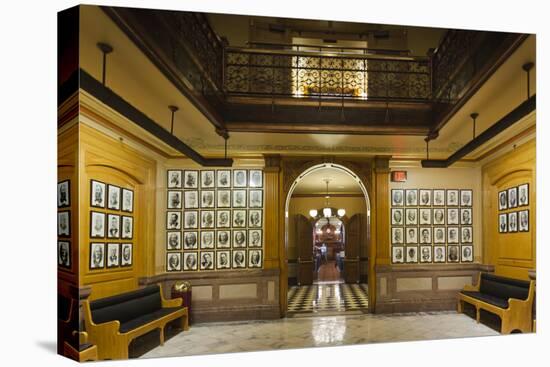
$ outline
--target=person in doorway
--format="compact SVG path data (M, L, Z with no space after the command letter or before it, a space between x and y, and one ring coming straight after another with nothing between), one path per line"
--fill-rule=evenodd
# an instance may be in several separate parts
M327 253L327 247L325 243L323 243L320 249L321 251L321 258L323 263L326 264L328 262Z

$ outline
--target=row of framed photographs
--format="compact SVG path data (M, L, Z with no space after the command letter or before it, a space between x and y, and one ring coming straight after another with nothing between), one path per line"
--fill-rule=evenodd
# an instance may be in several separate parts
M167 189L195 189L200 188L204 189L211 188L243 188L250 187L259 188L263 187L263 171L258 169L253 169L249 170L243 169L237 169L233 170L167 170Z
M90 242L90 259L89 268L93 270L106 268L129 267L133 264L133 243L104 243Z
M58 208L70 207L70 180L65 180L57 183L57 204Z
M235 209L231 210L199 210L181 212L177 211L167 211L166 226L167 230L182 230L182 215L183 217L183 229L198 229L200 220L200 229L228 228L232 227L237 228L262 228L263 224L263 210L259 209Z
M504 233L525 232L529 232L529 210L522 210L508 213L499 214L499 233Z
M185 191L177 190L168 190L167 195L167 209L194 209L203 208L246 208L247 206L251 208L263 208L263 190L259 189L236 189L234 190L200 190L189 190Z
M57 233L58 237L70 237L71 235L70 210L66 210L62 211L58 211L57 216Z
M425 263L444 263L473 262L473 245L447 245L449 246L440 245L436 246L404 246L392 247L392 264L398 264Z
M442 244L446 243L453 244L471 244L473 241L473 230L472 226L463 226L461 227L454 226L450 227L391 227L391 241L392 245L412 244Z
M178 231L168 231L166 241L166 251L186 250L201 249L212 249L244 248L262 248L262 229L249 229L247 230L228 230L206 231L196 232L198 231L184 231L182 240L182 232Z
M446 225L444 224L451 225L472 225L472 208L419 208L391 208L391 223L393 226L406 225Z
M71 257L71 248L70 241L66 240L58 240L58 266L66 269L70 269L72 264Z
M473 191L469 189L391 189L391 202L392 206L452 206L471 207L473 202Z
M503 210L515 208L529 205L529 184L528 183L517 186L509 188L498 193L499 210Z
M107 214L102 212L90 211L90 238L104 238L115 239L119 238L126 239L133 239L133 218L134 217L114 214Z
M174 253L176 252L167 253L166 262L166 271L169 272L208 270L238 269L249 268L262 268L262 250L251 250L238 250L210 251Z
M108 184L95 180L91 180L90 201L90 206L100 208L106 208L112 210L121 210L129 213L133 212L133 190L119 187L119 186Z

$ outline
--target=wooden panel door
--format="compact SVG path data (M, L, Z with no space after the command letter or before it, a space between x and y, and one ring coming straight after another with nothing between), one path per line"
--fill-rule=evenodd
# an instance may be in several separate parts
M298 257L297 279L298 285L311 285L313 282L313 227L310 221L304 216L300 214L295 215L296 233L296 242Z
M360 277L360 247L362 240L362 214L354 214L349 220L346 225L345 230L346 238L345 247L344 270L344 279L346 283L359 283Z

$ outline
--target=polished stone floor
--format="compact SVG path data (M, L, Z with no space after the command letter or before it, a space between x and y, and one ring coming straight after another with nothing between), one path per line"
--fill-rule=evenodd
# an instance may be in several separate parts
M424 340L499 335L499 333L467 316L453 312L446 312L382 315L369 314L315 317L299 317L268 321L257 321L201 324L191 326L189 331L180 333L166 342L164 346L155 348L141 356L141 358L213 354L313 347L320 347L355 344Z
M288 316L293 317L296 315L315 314L320 315L335 314L341 314L341 312L348 312L364 313L368 312L368 284L346 284L338 282L319 282L321 283L308 286L294 286L289 289L288 296Z

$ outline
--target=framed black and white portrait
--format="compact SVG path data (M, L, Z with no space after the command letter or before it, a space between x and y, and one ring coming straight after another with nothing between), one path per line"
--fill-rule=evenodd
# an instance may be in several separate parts
M218 190L217 193L217 207L220 208L230 208L231 206L231 190Z
M432 261L432 246L420 246L420 263L431 263Z
M246 188L247 186L247 171L245 170L234 170L233 173L233 187L236 188Z
M70 205L70 180L66 180L59 182L57 186L57 204L58 208L69 207Z
M169 251L182 250L181 233L180 231L167 231L166 234L167 235L166 242L166 249Z
M418 261L418 247L416 246L406 246L405 249L406 263L417 263Z
M473 246L471 245L466 245L461 247L461 261L464 262L473 262Z
M132 266L133 262L133 250L132 243L122 243L121 246L121 259L120 266L123 267L127 267Z
M216 248L219 249L223 249L230 248L231 246L231 231L229 230L219 230L217 231L216 242Z
M508 229L507 220L507 214L500 214L499 217L499 233L507 233Z
M213 270L214 268L214 252L212 251L207 251L205 252L201 252L200 255L200 269L203 270Z
M515 208L518 206L517 195L518 194L517 189L519 188L515 187L513 187L508 189L508 209Z
M107 246L107 268L119 267L120 263L120 245L117 243L108 243Z
M518 206L528 206L529 204L529 184L523 184L518 186Z
M498 193L498 200L499 210L506 210L508 207L507 190L503 190Z
M403 209L401 208L392 208L391 211L391 224L394 225L403 225L404 223L403 213Z
M448 208L447 211L447 224L450 225L455 225L459 224L459 209L457 208Z
M102 182L94 180L91 180L91 188L90 195L91 193L90 202L90 206L95 207L105 208L106 200L106 184Z
M420 189L419 192L420 199L419 201L419 205L422 206L432 206L432 190L426 189Z
M416 227L407 227L405 230L406 240L406 244L417 244L418 242L418 228Z
M231 171L229 170L218 170L217 173L217 180L216 184L217 188L227 188L231 187Z
M408 225L417 225L418 223L418 209L414 208L409 208L405 209L405 224Z
M133 237L133 217L126 216L122 216L121 219L122 220L121 227L122 227L121 231L121 238L124 239L132 239Z
M261 170L250 170L249 173L249 187L254 188L259 188L263 187L263 171Z
M446 243L446 234L445 227L434 227L433 230L433 243L436 244L442 244Z
M420 234L419 239L419 243L422 244L431 244L432 242L432 228L430 227L420 227L419 232Z
M196 271L198 268L198 253L196 252L184 252L183 256L184 258L183 270L186 271Z
M233 203L232 203L234 208L245 208L247 203L246 198L247 191L245 190L234 190L232 194L233 196Z
M432 223L432 209L426 208L420 208L419 211L419 224L422 225L431 225Z
M198 211L185 211L184 214L184 229L197 229L198 227Z
M103 243L92 243L94 242L90 243L90 269L100 269L105 267L105 244Z
M108 195L107 205L108 209L115 210L120 210L121 192L121 188L117 186L109 184L108 187Z
M182 192L180 191L169 190L167 193L167 208L170 209L181 209L182 207Z
M70 237L71 233L70 216L70 211L66 210L68 211L59 211L57 214L58 218L57 219L57 233L58 237Z
M252 248L261 248L262 246L262 230L260 229L249 229L248 232L248 246Z
M201 172L200 170L201 176L201 187L202 189L209 188L214 188L215 186L215 182L214 171L212 170L202 170Z
M181 217L182 213L177 211L168 211L167 214L166 229L171 230L180 230L181 228ZM188 213L187 211L186 214Z
M197 189L198 187L198 171L194 170L185 170L184 173L184 188L187 189Z
M168 272L172 272L181 271L182 269L181 253L177 253L171 252L172 253L167 253L166 266L167 273Z
M105 213L103 213L91 211L90 216L90 237L95 238L104 238L105 236Z
M406 206L417 206L418 204L418 191L415 189L407 189L406 188L405 193Z
M233 230L233 248L246 248L247 241L246 230Z
M404 243L404 232L403 234L404 229L400 227L392 227L391 232L391 240L393 245L399 245Z
M70 269L71 267L71 255L70 242L68 241L58 241L58 265L63 268Z
M216 227L219 228L228 228L231 226L230 217L230 210L218 210L216 214Z
M463 244L471 244L473 241L473 230L472 226L462 226L461 229L461 241L459 241Z
M472 225L472 209L470 208L461 208L460 211L460 224L463 225Z
M463 207L471 207L473 202L473 192L471 189L468 189L464 190L460 190L460 206Z
M215 204L214 196L214 191L212 190L203 190L205 191L201 191L201 208L214 208Z
M242 268L246 268L246 251L244 250L234 250L233 252L232 267L236 269Z
M433 262L436 263L444 263L446 260L446 247L444 246L434 246L433 255Z
M196 209L199 207L198 192L199 191L194 190L190 190L188 191L184 191L184 208L187 209Z
M447 206L458 206L459 204L459 190L455 189L448 189L446 192L447 196L446 203Z
M248 222L248 226L252 228L261 228L263 224L262 215L262 210L254 209L250 209L248 218L249 218Z
M248 251L248 267L251 268L261 268L262 266L262 251L260 250L252 250L252 249Z
M391 192L391 200L392 206L403 206L404 204L404 190L402 189L392 189Z
M448 257L447 256L447 261L451 263L454 262L458 262L460 261L459 246L457 245L449 245L447 251L448 249L447 253Z
M230 251L217 251L216 256L216 269L230 269L231 267L231 256Z
M523 211L519 211L519 232L528 232L529 230L529 210L521 210Z
M198 241L199 243L198 232L196 231L184 231L183 234L183 246L184 250L191 250L198 249L199 246Z
M214 231L201 231L200 234L201 239L200 242L200 248L203 249L213 249L215 248L214 237Z
M249 207L252 208L262 208L263 206L263 190L250 190L249 193Z
M181 189L182 187L182 171L180 170L168 170L167 173L167 188L170 189Z
M510 212L512 213L508 213L508 232L517 232L518 230L518 221L517 212Z
M127 212L133 212L133 191L129 189L122 189L122 211Z
M433 211L433 221L434 225L445 225L445 209L441 208L434 208Z
M107 219L107 237L110 238L120 238L121 233L120 228L120 216L118 215L108 214Z
M459 242L459 228L457 227L447 227L447 242L450 244L458 244Z
M433 192L433 206L445 206L445 190L443 189L434 189Z
M404 263L404 247L400 246L394 246L396 247L392 247L392 263L396 264L400 264Z
M214 215L214 211L212 210L205 210L201 211L201 228L203 229L207 229L214 228L215 224L214 219L215 221Z
M247 219L246 214L246 210L242 209L238 210L233 210L233 215L232 226L236 228L242 228L246 227L246 221Z

